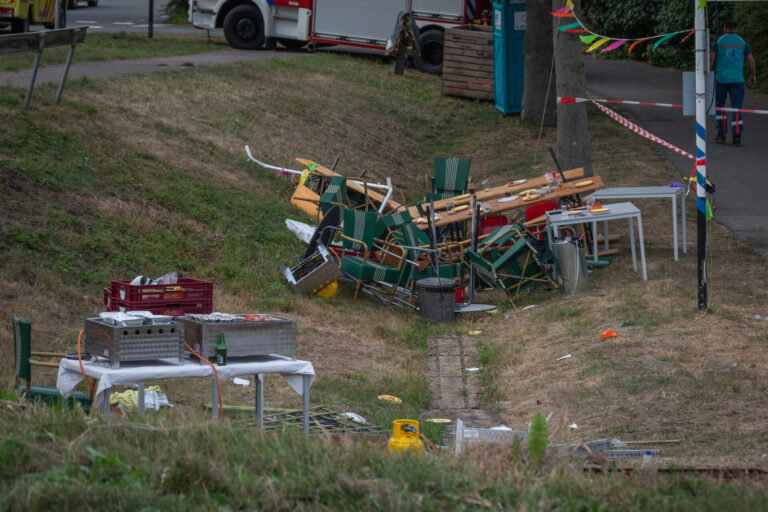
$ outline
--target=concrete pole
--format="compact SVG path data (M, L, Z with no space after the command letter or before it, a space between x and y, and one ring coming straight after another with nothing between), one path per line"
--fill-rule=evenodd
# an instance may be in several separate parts
M700 311L705 311L708 305L707 286L706 248L707 244L707 201L706 182L707 178L706 161L706 77L708 50L706 46L707 38L705 15L705 7L699 7L699 2L695 2L695 86L696 108L696 175L697 207L697 231L698 293L698 307Z

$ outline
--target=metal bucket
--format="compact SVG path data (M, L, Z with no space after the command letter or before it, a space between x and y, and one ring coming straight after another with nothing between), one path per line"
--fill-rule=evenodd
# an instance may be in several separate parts
M589 289L589 277L587 271L587 266L584 248L576 243L563 240L558 240L553 243L553 250L555 257L560 283L560 288L565 293L571 295L585 291Z
M450 322L454 320L455 308L455 281L445 278L427 278L416 281L415 286L418 296L419 311L423 317L432 320L439 322Z

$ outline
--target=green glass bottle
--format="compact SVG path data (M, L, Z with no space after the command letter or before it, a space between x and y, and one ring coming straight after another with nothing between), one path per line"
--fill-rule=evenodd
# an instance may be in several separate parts
M216 364L219 366L223 366L227 364L227 348L225 342L224 336L221 332L218 336L218 341L216 347Z

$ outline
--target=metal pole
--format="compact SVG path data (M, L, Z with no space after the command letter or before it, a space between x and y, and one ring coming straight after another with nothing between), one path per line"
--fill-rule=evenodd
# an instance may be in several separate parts
M58 104L60 103L64 87L68 74L79 37L78 29L72 29L72 37L70 50L68 54L64 70L57 93L55 103Z
M153 18L154 4L154 0L149 0L149 6L148 29L148 38L152 39L153 35Z
M36 77L38 71L42 53L45 45L45 32L40 32L38 36L38 51L36 57L35 62L26 97L24 107L26 109L28 109L30 105L32 93L35 85Z
M55 20L54 27L57 29L62 28L60 22L61 22L60 17L60 0L56 0L55 3Z
M697 242L698 280L698 309L704 312L707 308L707 279L706 256L707 236L706 227L707 201L706 182L707 178L706 161L706 66L707 58L705 9L696 1L695 8L695 60L696 134L696 180L697 202L697 224L698 238Z

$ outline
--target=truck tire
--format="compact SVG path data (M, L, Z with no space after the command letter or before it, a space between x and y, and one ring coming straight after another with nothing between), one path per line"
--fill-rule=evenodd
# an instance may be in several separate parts
M418 70L425 73L441 75L442 71L443 47L444 33L439 30L434 29L427 30L420 34L419 41L420 54L414 60L415 65Z
M30 21L29 23L31 13L28 13L28 17L24 19L18 18L13 18L11 22L11 29L12 33L25 33L29 31Z
M98 6L98 0L88 0L87 4L88 4L89 7L94 7Z
M78 7L78 0L68 0L67 3L67 8L71 10L79 8Z
M262 47L265 41L264 24L260 9L252 5L241 5L232 9L226 16L223 23L224 34L229 44L233 47L239 49L258 49Z
M279 38L277 41L286 48L290 50L298 50L302 48L308 44L308 41L307 41Z

